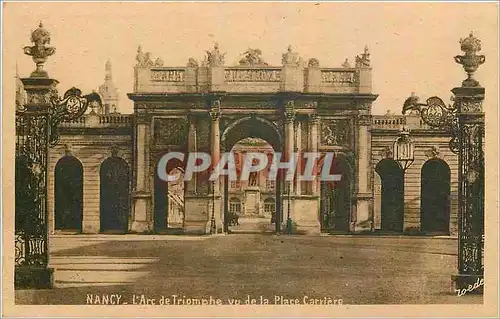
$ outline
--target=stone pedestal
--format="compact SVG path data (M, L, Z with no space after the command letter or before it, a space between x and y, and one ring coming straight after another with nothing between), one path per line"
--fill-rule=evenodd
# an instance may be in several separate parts
M260 215L261 211L260 209L261 205L261 199L260 188L257 186L250 186L243 191L245 192L244 199L244 214L247 215Z
M14 281L15 279L15 289L49 289L53 287L54 280L53 276L54 270L53 268L41 267L24 266L22 267L16 267Z
M320 233L319 204L319 196L310 196L302 195L300 196L290 196L290 216L292 220L294 234L303 234L314 235ZM286 226L288 214L288 198L286 195L283 202L284 223Z
M147 232L152 231L153 227L152 219L148 215L148 211L151 211L152 207L151 202L151 194L143 191L133 193L134 208L133 206L133 215L134 217L129 227L131 232L138 233L143 233Z
M197 235L208 234L210 230L210 223L212 200L211 196L205 196L185 195L185 209L184 232L186 234Z

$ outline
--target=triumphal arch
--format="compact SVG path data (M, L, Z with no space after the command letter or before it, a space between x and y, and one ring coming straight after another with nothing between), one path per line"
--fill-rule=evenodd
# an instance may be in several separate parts
M262 60L260 49L248 49L237 66L225 65L225 55L216 43L214 48L206 53L205 59L199 63L190 57L185 67L165 67L161 59L152 59L151 54L138 49L135 75L134 92L127 95L134 101L135 122L133 129L134 152L133 156L132 231L141 232L162 227L165 211L162 207L165 185L157 176L157 164L160 157L167 152L205 152L211 154L213 162L218 160L221 153L230 151L236 143L246 138L259 138L267 142L275 152L286 154L293 152L333 152L336 158L334 171L343 175L334 199L321 194L329 187L316 178L312 181L294 180L290 182L278 179L275 188L275 231L284 231L290 221L295 233L319 233L324 227L343 232L369 230L373 204L370 124L371 104L378 97L372 93L371 67L368 49L358 56L353 67L346 61L341 68L322 67L317 59L304 60L290 47L283 53L281 66L270 66ZM209 172L200 172L185 183L183 232L195 234L221 232L227 229L229 200L227 176L213 182L208 181ZM322 214L326 209L335 215L328 217L327 226L322 225Z

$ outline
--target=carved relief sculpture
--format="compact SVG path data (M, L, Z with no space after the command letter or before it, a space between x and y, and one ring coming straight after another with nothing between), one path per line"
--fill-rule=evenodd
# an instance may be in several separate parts
M190 57L188 60L187 67L192 68L198 68L199 64L198 63L194 58Z
M321 122L321 144L328 146L349 146L349 141L350 131L349 120L342 119L344 120L325 120Z
M283 66L300 67L302 64L302 58L300 58L297 52L293 52L291 45L289 45L286 53L283 53L282 58L282 64Z
M187 135L188 131L188 124L185 118L163 118L161 119L156 119L154 122L154 136L156 144L163 145L181 145L185 144L186 140L185 136Z
M347 58L345 58L347 59L343 62L342 67L345 68L351 68L351 66Z
M438 146L432 146L428 151L427 149L426 156L429 158L435 158L439 157L440 151Z
M215 43L212 51L206 51L207 55L206 58L206 62L208 66L223 66L225 62L225 57L226 53L222 54L219 52L219 48L218 43Z
M252 49L250 48L244 52L244 56L239 62L240 65L245 66L267 66L268 64L260 57L262 53L260 49Z
M368 48L368 46L365 46L364 53L360 56L356 56L356 68L369 67L370 67L370 54Z
M145 68L150 67L154 65L153 61L151 59L151 53L149 52L142 52L142 48L143 47L139 46L137 51L136 60L137 61L136 66L138 68Z
M308 63L308 67L311 68L319 68L319 60L315 58L310 58L312 59L309 59Z

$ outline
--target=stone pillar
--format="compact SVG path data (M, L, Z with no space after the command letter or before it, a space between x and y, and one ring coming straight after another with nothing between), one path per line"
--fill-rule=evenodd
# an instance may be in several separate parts
M137 114L135 129L135 164L134 168L136 177L135 184L135 189L133 193L133 218L130 231L140 233L147 232L152 230L152 215L148 213L151 209L151 191L149 188L150 184L147 180L150 172L149 165L149 144L150 122L150 117Z
M294 152L296 152L299 154L303 153L302 152L301 144L302 134L302 123L299 121L296 122L295 137L295 143ZM301 172L302 168L302 163L301 158L298 158L297 166L296 168L295 187L294 192L297 196L302 194L301 185L301 181L297 178Z
M210 149L211 155L211 172L213 172L220 159L220 119L221 115L220 106L220 100L211 101L210 115L211 119ZM220 229L221 223L221 215L219 210L221 207L220 184L221 180L218 179L212 183L211 191L212 195L212 199L210 216L209 221L209 232L213 234L217 233Z
M188 152L187 156L191 153L197 152L197 137L196 120L196 116L191 114L188 118L188 126L189 124L188 133L188 142L187 140L188 148ZM197 188L197 177L195 173L193 177L194 178L192 178L186 182L186 193L191 195L195 193Z
M369 114L359 114L357 121L357 138L356 155L357 153L356 180L357 189L356 196L356 215L354 227L354 231L356 232L373 231L373 194L372 185L370 178L372 169L371 164L371 134L369 129L371 124L371 118Z
M459 210L458 214L459 240L459 255L458 275L453 276L454 289L467 289L470 285L475 286L484 281L484 221L485 191L484 154L484 114L482 104L484 99L485 89L481 87L459 87L452 90L455 96L455 104L458 110L459 130L458 149L459 161ZM481 284L474 292L479 293L484 292Z
M211 171L213 171L217 165L219 161L220 157L220 118L221 114L220 109L220 101L217 100L212 102L210 111L211 121L210 148L211 156ZM217 195L220 188L219 184L219 180L217 180L214 186L215 186L214 190Z
M318 153L318 135L319 117L315 114L311 114L309 118L309 151L313 153ZM317 176L317 168L313 172L313 179L310 183L310 194L314 196L319 196L319 192Z

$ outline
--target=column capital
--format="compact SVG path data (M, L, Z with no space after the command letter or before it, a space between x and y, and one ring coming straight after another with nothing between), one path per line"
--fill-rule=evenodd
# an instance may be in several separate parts
M362 126L366 126L371 125L371 115L365 114L358 114L357 117L358 124Z
M149 125L151 122L151 115L148 113L137 113L136 118L136 123L139 124L145 124Z
M284 105L284 111L283 116L284 114L285 123L290 123L294 121L295 119L296 113L293 100L288 100L290 101L286 101Z
M315 125L320 123L320 117L317 113L313 113L308 115L309 119L309 121L310 123Z
M209 114L212 120L213 121L217 121L220 119L221 115L221 103L220 99L209 100L210 109Z

